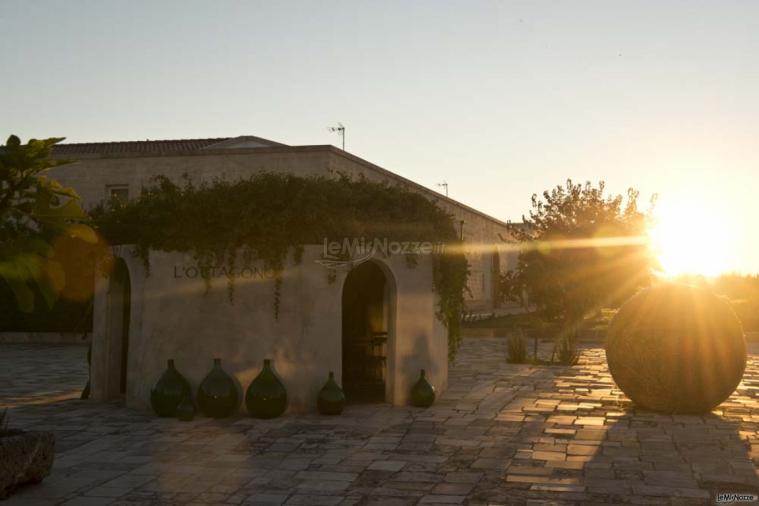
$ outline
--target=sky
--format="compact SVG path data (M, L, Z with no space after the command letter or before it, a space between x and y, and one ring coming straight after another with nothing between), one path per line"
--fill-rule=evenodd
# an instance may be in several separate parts
M346 150L433 189L445 180L451 197L505 221L518 221L529 209L531 195L566 181L605 181L611 193L624 193L629 186L640 190L643 208L656 193L660 212L696 217L694 248L719 237L723 269L759 273L759 184L759 1L643 1L509 2L441 1L261 2L27 1L3 0L0 10L1 135L17 134L23 138L65 136L69 142L106 141L256 135L292 145L341 143L326 127L342 122L347 127Z

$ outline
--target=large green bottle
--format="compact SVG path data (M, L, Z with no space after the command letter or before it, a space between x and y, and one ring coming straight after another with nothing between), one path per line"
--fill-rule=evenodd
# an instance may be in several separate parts
M330 371L327 381L318 394L317 405L318 410L321 414L328 415L338 415L342 413L345 405L345 396L342 389L340 387L334 380L334 373Z
M287 404L287 394L284 386L272 368L270 359L265 359L263 369L256 378L252 381L247 390L246 395L246 406L249 414L254 417L266 419L280 416L286 410Z
M420 379L413 385L411 392L411 400L413 406L425 408L431 406L435 400L435 388L427 381L424 368L420 372Z
M212 369L199 386L197 398L199 408L205 415L215 418L224 418L230 416L238 410L239 406L239 398L237 388L233 380L221 367L221 360L218 358L214 358L214 365Z
M174 417L179 404L186 395L191 395L191 391L189 383L177 370L173 359L167 360L167 368L161 376L156 384L150 392L150 402L153 409L159 417Z

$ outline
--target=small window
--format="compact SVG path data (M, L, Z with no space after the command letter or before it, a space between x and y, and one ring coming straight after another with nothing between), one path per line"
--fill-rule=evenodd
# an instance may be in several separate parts
M129 192L128 185L106 185L106 194L108 199L115 199L123 203L127 202L129 198Z

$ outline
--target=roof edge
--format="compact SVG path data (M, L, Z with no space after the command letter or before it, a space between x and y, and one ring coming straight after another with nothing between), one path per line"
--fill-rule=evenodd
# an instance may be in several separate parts
M276 146L252 148L218 148L212 145L196 151L186 152L134 153L123 152L104 154L93 153L84 156L72 157L72 159L90 160L97 159L142 158L187 157L223 155L235 155L298 152L325 152L348 159L365 167L413 188L429 196L439 200L462 208L502 227L508 227L508 223L454 199L448 197L425 186L341 149L329 144L321 145L309 145L289 146L282 144ZM220 139L221 142L228 139ZM59 158L67 158L65 155Z
M489 220L501 226L507 227L509 224L463 203L449 197L407 178L345 151L331 145L327 145L334 153L366 166L384 175L397 180L414 188L445 202L458 206Z

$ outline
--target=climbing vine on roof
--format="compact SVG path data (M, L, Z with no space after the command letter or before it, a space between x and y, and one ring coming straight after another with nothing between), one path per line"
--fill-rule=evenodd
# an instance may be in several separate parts
M460 324L468 273L468 267L451 216L425 197L399 186L342 176L337 178L315 177L310 178L265 173L243 180L231 181L219 180L199 185L187 180L180 186L165 177L159 177L136 199L123 204L114 200L102 204L92 211L94 225L110 244L134 244L147 266L148 250L190 252L209 283L211 267L226 264L230 273L241 260L247 266L258 261L276 273L274 308L277 317L282 273L288 253L292 252L295 262L299 262L305 244L323 244L324 239L363 238L368 242L374 240L425 242L444 245L443 251L433 252L433 276L435 289L439 297L438 317L447 326L449 335L449 358L453 357L460 341ZM228 283L231 299L235 280L229 276Z

